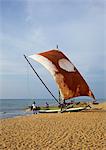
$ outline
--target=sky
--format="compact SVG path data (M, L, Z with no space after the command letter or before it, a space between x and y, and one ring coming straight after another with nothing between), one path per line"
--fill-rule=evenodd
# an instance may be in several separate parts
M30 55L48 50L55 49L58 43L59 48L71 61L76 67L82 75L87 82L90 88L94 94L97 99L105 99L106 97L106 54L105 48L106 48L105 40L106 34L106 0L14 0L0 0L0 98L52 98L51 96L45 88L40 82L38 78L36 77L24 58L23 54ZM33 60L29 59L33 66L36 70L40 76L50 89L55 96L58 97L58 91L57 86L50 74L43 66L36 62L33 62Z

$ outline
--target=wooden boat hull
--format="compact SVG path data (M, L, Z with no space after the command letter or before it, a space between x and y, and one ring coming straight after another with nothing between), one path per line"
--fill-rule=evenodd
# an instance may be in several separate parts
M61 111L60 109L56 110L39 110L39 113L57 113L61 112L59 113L70 112L76 112L81 111L87 109L84 107L80 107L76 108L73 108L65 109Z
M81 111L87 109L84 107L80 107L76 108L71 108L63 110L62 112L76 112Z
M62 111L59 109L57 110L39 110L39 113L57 113Z

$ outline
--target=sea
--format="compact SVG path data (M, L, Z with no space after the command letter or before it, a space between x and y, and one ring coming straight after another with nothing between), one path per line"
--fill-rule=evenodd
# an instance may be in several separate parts
M51 105L55 105L58 103L51 99L35 99L37 100L31 99L0 99L0 118L10 118L18 116L31 115L33 112L27 110L30 110L30 107L35 100L36 104L36 105L40 107L41 106L45 106L46 102L47 102Z
M46 102L50 105L58 105L58 104L55 100L51 99L35 99L37 100L31 99L0 99L0 119L6 118L10 118L20 116L30 115L34 113L31 111L26 111L31 109L30 108L30 107L35 100L36 104L36 105L40 107L41 106L45 106ZM106 101L104 99L100 99L99 101L98 99L98 102L102 102ZM90 101L92 100L86 99L84 101ZM81 100L76 100L79 101ZM81 101L83 101L82 99Z

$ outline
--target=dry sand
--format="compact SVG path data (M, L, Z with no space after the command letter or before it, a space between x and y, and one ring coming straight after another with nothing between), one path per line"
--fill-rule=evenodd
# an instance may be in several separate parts
M3 150L56 150L106 150L105 139L106 131L105 133L106 121L106 103L104 103L102 111L74 112L70 113L48 114L42 114L27 116L13 118L7 119L1 119L0 122L0 149ZM95 107L99 107L101 105L99 105Z

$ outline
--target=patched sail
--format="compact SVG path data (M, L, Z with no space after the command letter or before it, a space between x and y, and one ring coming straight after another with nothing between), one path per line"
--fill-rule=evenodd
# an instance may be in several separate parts
M45 52L36 54L29 56L29 57L42 64L52 75L57 84L63 100L68 100L66 99L82 96L87 96L91 97L95 99L95 98L92 92L89 88L89 87L86 82L81 75L74 65L71 62L61 51L57 50L50 50Z

